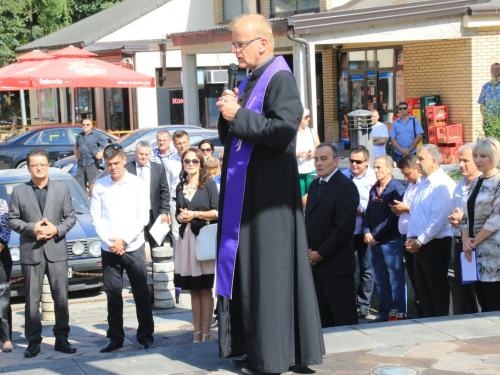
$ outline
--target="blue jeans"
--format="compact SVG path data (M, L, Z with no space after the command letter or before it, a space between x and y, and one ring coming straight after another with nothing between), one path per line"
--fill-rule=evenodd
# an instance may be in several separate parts
M400 237L382 245L370 246L371 257L374 270L375 282L380 299L379 314L380 319L389 319L389 313L392 309L396 309L406 314L407 310L407 300L405 278L405 273L402 242Z

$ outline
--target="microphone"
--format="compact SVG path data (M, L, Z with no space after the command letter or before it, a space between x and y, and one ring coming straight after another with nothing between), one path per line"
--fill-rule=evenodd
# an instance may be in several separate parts
M228 89L232 91L233 91L235 86L237 73L238 73L238 66L235 64L233 63L228 66Z

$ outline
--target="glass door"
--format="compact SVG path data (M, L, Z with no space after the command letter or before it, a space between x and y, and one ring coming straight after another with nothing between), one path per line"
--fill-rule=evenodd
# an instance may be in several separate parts
M361 75L354 75L350 77L351 101L351 106L352 110L361 109L366 109L366 101L365 92L366 94L365 85L365 77L362 73Z

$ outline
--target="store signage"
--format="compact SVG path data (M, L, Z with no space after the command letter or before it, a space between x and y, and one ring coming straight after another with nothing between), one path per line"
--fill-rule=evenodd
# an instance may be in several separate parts
M184 102L183 98L172 98L172 104L183 104Z

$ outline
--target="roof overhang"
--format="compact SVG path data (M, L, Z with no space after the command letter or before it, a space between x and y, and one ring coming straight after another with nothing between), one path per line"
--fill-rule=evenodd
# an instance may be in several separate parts
M339 31L351 28L360 28L397 22L414 21L425 19L464 14L468 11L469 7L484 3L484 0L434 0L415 3L394 5L382 7L351 10L330 11L328 12L300 15L296 15L289 18L289 25L293 26L295 34L305 35L303 34L323 33L331 31Z
M500 6L471 6L468 10L467 15L464 16L464 27L469 28L500 27Z

